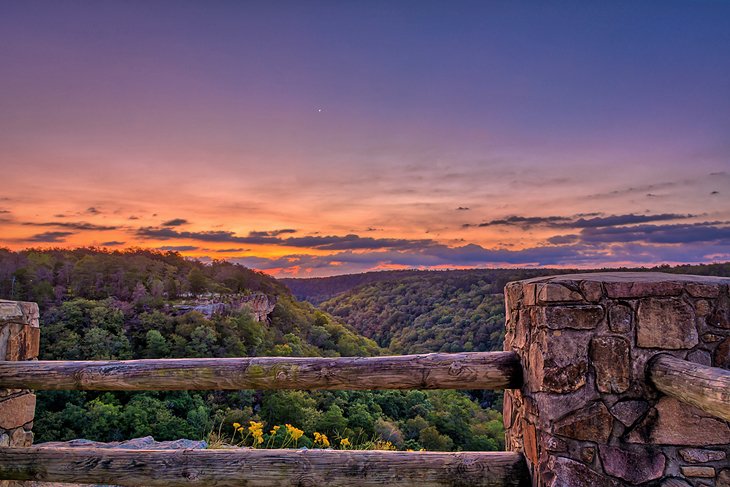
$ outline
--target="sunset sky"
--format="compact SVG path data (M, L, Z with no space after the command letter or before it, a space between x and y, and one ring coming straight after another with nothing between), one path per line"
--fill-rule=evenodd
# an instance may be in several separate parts
M588 267L730 260L730 2L722 1L365 1L3 1L0 7L0 248L97 246L120 249L130 246L179 251L189 257L232 260L279 276L321 276L377 269L530 266Z

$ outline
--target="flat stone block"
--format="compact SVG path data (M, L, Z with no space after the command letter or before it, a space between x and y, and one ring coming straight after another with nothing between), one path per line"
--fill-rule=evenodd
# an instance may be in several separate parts
M542 303L565 302L579 302L584 300L582 295L580 293L560 284L546 283L541 286L538 286L537 298L538 302Z
M632 448L628 449L618 448L606 445L600 445L599 450L600 456L605 472L612 476L617 477L632 483L637 484L660 478L663 474L666 463L666 457L654 449L644 448Z
M580 305L578 306L551 306L542 308L542 319L545 325L551 329L568 329L589 330L597 327L604 317L604 311L602 307L597 305Z
M610 330L616 333L628 333L631 329L633 321L633 311L629 306L621 304L617 304L609 308L609 326Z
M691 448L679 449L679 453L683 460L689 463L704 463L726 459L726 453L723 451L692 448Z
M640 301L637 314L637 346L645 348L678 349L691 348L698 344L699 340L695 322L694 312L689 305L678 299L668 299L648 298Z
M0 404L0 428L8 430L20 427L29 422L33 421L35 412L36 400L36 396L30 392L29 393L3 400Z
M580 287L585 299L590 302L599 302L603 296L603 289L601 283L593 281L584 281L580 283Z
M688 294L694 297L711 298L715 298L719 297L721 289L721 285L708 284L697 282L688 282L685 287Z
M682 466L681 471L684 476L688 477L715 478L715 470L713 467L701 466Z
M606 407L602 402L596 402L556 422L552 433L562 436L574 439L606 443L610 436L613 422L613 418Z
M616 403L611 409L611 413L623 424L628 427L632 425L648 410L649 406L648 401L638 400L629 400Z
M655 296L659 297L666 296L676 296L680 295L683 289L682 283L670 281L647 281L635 280L637 281L617 282L608 282L604 284L608 296L612 298L637 298L651 296Z
M599 394L595 388L590 383L574 392L557 395L553 393L541 392L535 393L531 395L535 406L535 410L538 415L537 422L538 427L544 430L550 430L554 422L568 415L568 414L581 409L599 399Z
M575 392L586 384L588 368L588 337L579 333L569 335L564 332L543 330L534 334L529 348L527 365L528 387L531 391L541 391L559 393Z
M555 457L551 456L546 464L551 474L545 476L545 485L548 487L583 487L590 486L613 487L622 487L623 484L591 469L587 466L579 462L563 457Z
M590 353L592 364L596 372L596 386L601 393L623 393L629 388L631 368L629 342L625 338L612 336L595 337L591 340Z
M655 406L655 410L646 416L627 436L627 440L631 443L666 445L695 446L722 445L730 444L730 428L726 422L711 416L696 408L669 397L662 397Z

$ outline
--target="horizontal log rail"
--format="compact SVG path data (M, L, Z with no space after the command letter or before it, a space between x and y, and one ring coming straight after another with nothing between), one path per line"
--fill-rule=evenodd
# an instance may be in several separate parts
M453 486L498 487L508 486L521 487L529 485L527 467L521 454L513 452L462 452L458 453L426 452L303 450L179 450L175 451L119 450L92 448L32 448L0 448L0 479L27 481L110 484L133 487L140 486L191 487L200 486L229 487L325 486L335 487L372 486L381 487L385 485L429 487Z
M649 366L649 375L651 380L660 391L679 400L697 407L719 418L730 421L730 371L715 367L710 367L680 359L666 354L662 354L655 357Z
M385 389L491 389L519 388L523 382L519 357L513 352L465 352L449 354L439 353L397 356L320 358L286 357L210 358L190 359L155 359L120 361L0 361L0 388L25 388L39 390L207 390L286 389L372 390Z

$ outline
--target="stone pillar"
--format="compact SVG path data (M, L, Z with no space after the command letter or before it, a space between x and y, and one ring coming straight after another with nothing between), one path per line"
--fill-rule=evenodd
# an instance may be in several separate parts
M39 351L39 343L40 335L38 306L34 303L0 300L0 360L12 361L37 359ZM0 389L0 447L18 447L31 446L33 438L32 429L35 410L36 396L30 390L10 389Z
M524 452L532 473L533 485L554 487L651 485L668 487L699 486L730 487L730 424L660 393L646 381L646 364L655 354L664 353L701 364L730 369L730 279L657 273L599 273L556 276L509 283L506 287L506 327L505 350L513 350L521 356L525 381L522 390L505 391L504 410L507 449Z

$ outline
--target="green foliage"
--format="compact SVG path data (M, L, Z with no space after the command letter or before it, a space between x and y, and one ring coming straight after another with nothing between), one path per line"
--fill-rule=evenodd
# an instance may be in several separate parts
M344 318L338 318L294 297L275 279L231 263L217 262L208 265L184 259L177 254L145 251L101 252L90 248L71 251L62 250L14 252L0 250L0 297L40 301L42 312L41 359L115 359L183 357L226 357L268 355L311 356L368 356L383 353L376 343L356 332L354 326L397 352L484 350L500 348L503 322L500 281L441 273L398 274L398 281L377 280L329 301L325 306ZM206 437L216 425L259 421L271 426L290 423L307 431L297 444L312 446L314 430L334 438L350 438L354 444L371 444L377 437L402 449L503 449L501 414L482 406L470 395L452 391L314 391L162 392L122 393L39 391L35 430L38 441L65 440L79 437L107 441L150 435L159 440ZM277 300L269 322L259 322L245 309L208 317L196 312L180 312L176 305L192 300L195 293L212 300L254 292L262 292ZM483 395L479 401L499 405L499 397ZM522 277L517 270L499 278ZM232 436L229 425L221 433Z
M495 293L494 284L484 280L481 273L475 271L455 274L443 272L379 281L358 287L320 304L321 308L331 313L356 328L360 333L377 341L379 345L389 348L394 353L453 352L466 351L487 351L500 349L503 340L504 306L502 292Z

